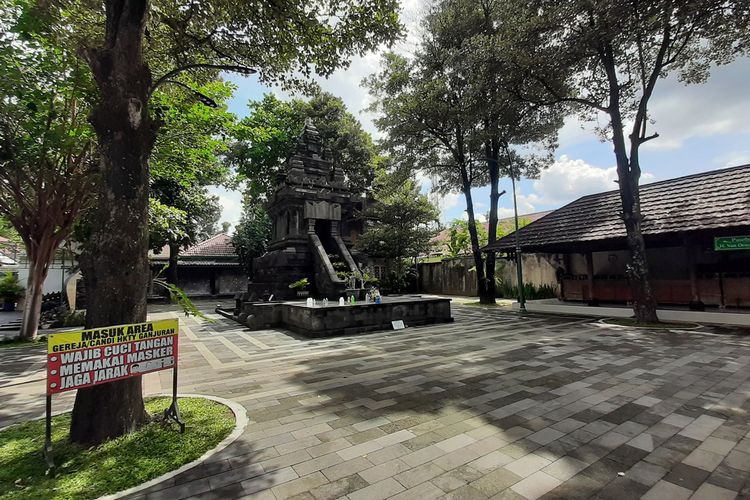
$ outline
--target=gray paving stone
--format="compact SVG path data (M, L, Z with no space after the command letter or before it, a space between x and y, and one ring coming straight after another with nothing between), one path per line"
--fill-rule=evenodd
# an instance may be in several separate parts
M551 463L550 460L534 454L530 454L506 465L503 467L508 470L519 476L524 478L545 467Z
M306 450L299 450L294 452L264 460L260 464L266 472L271 471L295 465L299 463L308 461L312 458Z
M368 486L367 482L357 474L354 474L317 487L309 491L316 500L331 500L344 497L349 493L363 488Z
M540 497L561 484L560 480L541 471L538 471L530 476L516 483L511 487L513 490L529 500L533 500Z
M395 459L359 472L359 475L365 479L368 483L373 484L389 477L391 477L410 469L410 466L398 459Z
M724 460L725 464L735 469L750 473L750 453L747 453L735 450L729 453Z
M335 481L342 478L373 467L373 464L363 457L358 457L353 459L327 468L322 470L323 474L327 477L329 481Z
M476 442L476 439L464 433L457 435L434 444L436 447L447 453L449 453L458 449L472 444Z
M209 476L208 481L212 489L214 489L233 483L259 476L264 473L264 468L257 464L253 464L237 468L217 474Z
M682 463L708 471L713 471L723 461L723 456L703 449L698 448L688 455L683 461Z
M679 434L693 439L704 440L710 436L713 432L725 422L726 420L706 415L701 415L682 430Z
M343 462L340 456L335 453L329 453L329 454L317 457L310 460L293 465L293 468L298 475L303 476L310 474Z
M388 478L379 482L348 494L348 498L352 500L376 500L385 499L404 491L404 487L392 478Z
M392 496L390 500L410 500L414 499L425 500L431 500L440 498L445 494L442 490L429 481L427 481L396 495Z
M480 478L468 484L470 487L488 497L492 496L509 488L524 478L506 469L499 469L484 475Z
M327 479L321 472L316 472L306 476L291 480L272 488L272 492L278 500L283 500L287 498L307 492L312 489L328 483Z
M393 477L408 490L445 472L442 468L430 462L411 469L405 472L399 473Z
M735 441L713 437L708 437L699 447L700 449L714 453L719 455L724 456L730 452L738 443Z
M750 495L750 415L718 408L750 409L745 389L750 379L750 346L743 337L724 335L682 333L677 342L672 334L623 328L603 328L584 318L531 315L522 318L501 308L486 310L453 304L456 323L313 341L272 330L248 332L239 325L220 318L213 324L194 318L182 318L180 391L226 396L246 405L251 424L237 441L202 465L133 498L232 498L246 496L277 500L277 496L304 500L391 494L403 498L432 498L443 492L450 498L519 498L544 493L544 498L632 498L640 495L685 497L686 491L700 497L728 498L733 492ZM26 371L40 380L0 388L0 426L35 416L44 393L43 352L23 356L1 352L9 380ZM164 373L143 376L147 394L169 391L171 379ZM151 305L164 317L175 317L178 311ZM74 398L62 395L55 407L68 408Z
M450 492L443 497L446 500L483 500L489 498L489 496L476 489L469 485L466 485Z
M566 434L551 427L548 427L528 436L527 439L543 445L549 444L551 442L565 435Z
M501 452L496 450L468 463L469 466L481 472L488 472L503 466L514 461L513 458Z
M737 497L737 492L716 486L709 483L703 483L695 493L691 496L691 500L733 500Z
M466 446L468 447L461 448L437 458L431 462L445 470L453 469L466 464L476 459L480 456L479 452L471 446Z
M245 493L250 494L259 492L263 490L270 489L279 484L299 478L298 476L291 467L286 467L272 472L267 473L248 480L242 481L241 484Z
M650 452L654 450L654 443L653 436L647 433L643 433L634 437L626 443L629 445L641 449L645 451Z
M658 481L646 494L642 496L642 500L662 500L666 499L675 500L686 500L692 496L693 491L665 481Z
M584 426L586 424L571 418L567 418L563 420L552 425L551 427L560 431L567 434L576 430Z
M564 481L572 477L590 465L572 457L567 457L562 457L541 469L545 473L559 480Z
M350 460L356 457L365 456L369 453L379 450L384 447L376 441L374 440L340 450L336 452L343 460Z
M435 446L430 446L400 457L402 460L411 466L415 467L443 456L445 452Z
M373 452L369 453L367 457L369 461L376 465L401 457L410 453L411 451L400 443L398 443Z
M321 442L317 437L313 436L308 436L288 443L277 445L275 447L279 454L284 455L298 450L305 449L312 447L316 445L321 444Z

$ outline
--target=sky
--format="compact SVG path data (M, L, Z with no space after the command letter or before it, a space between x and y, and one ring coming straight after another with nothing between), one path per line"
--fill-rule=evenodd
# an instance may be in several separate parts
M642 184L750 162L750 86L750 59L745 58L712 70L710 79L704 84L686 86L672 77L658 81L649 109L655 123L649 129L661 136L641 146ZM569 117L560 131L554 162L535 179L523 179L517 186L518 208L520 214L556 209L584 195L616 189L615 160L611 144L600 140L593 131L593 124L580 122L576 117ZM353 59L349 67L336 72L327 79L316 78L322 89L342 98L349 110L376 139L381 136L372 123L373 116L365 111L370 102L367 91L359 85L363 78L377 71L380 56L375 52ZM290 97L279 89L266 87L258 83L257 77L225 76L239 87L229 103L229 110L241 117L247 114L247 101L260 99L265 93L272 92L283 98ZM405 0L402 4L402 19L407 29L406 38L394 47L395 51L406 53L413 49L418 39L419 0ZM464 196L460 193L452 193L442 197L431 197L441 210L441 222L446 223L458 218L466 218ZM223 211L222 220L236 224L241 214L241 193L213 187L213 192L219 196ZM501 218L514 215L510 179L501 179L500 191L507 191L500 199L498 213ZM472 189L476 213L481 220L487 212L489 204L489 187ZM425 176L417 175L424 193L430 192L431 182Z

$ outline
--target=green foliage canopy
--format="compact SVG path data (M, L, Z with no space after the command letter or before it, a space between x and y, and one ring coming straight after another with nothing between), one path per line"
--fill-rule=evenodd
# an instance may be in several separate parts
M252 276L252 265L253 259L260 256L266 251L266 247L271 236L272 227L272 223L265 208L259 203L253 203L246 200L244 204L244 211L232 237L232 241L240 261L247 271L248 275Z
M232 95L233 85L219 80L215 80L202 84L193 83L191 87L212 100L217 106L207 106L184 88L172 86L164 87L152 96L153 105L162 122L151 157L150 196L149 218L150 228L150 246L154 251L168 244L180 249L210 237L218 231L217 225L221 212L217 197L208 194L207 185L232 184L233 177L229 167L223 159L235 130L236 122L234 115L228 112L226 101Z
M57 38L26 33L25 28L32 21L24 14L29 2L2 0L0 4L0 176L0 213L16 230L29 249L43 238L52 240L55 247L66 237L75 218L90 203L95 163L93 132L87 121L87 113L93 98L93 85L87 68L77 58L74 52Z
M377 171L374 194L374 202L364 213L366 223L365 230L358 240L356 245L370 256L394 259L399 267L404 259L427 253L432 247L431 239L437 234L439 211L420 190L418 184L411 178L404 179L397 175L391 176L389 171L383 168Z
M229 156L230 162L247 181L247 188L249 196L267 196L275 186L284 162L292 152L306 120L310 119L318 130L325 151L333 162L335 168L343 170L353 193L363 193L370 188L373 177L375 150L371 137L352 114L348 112L342 100L326 92L317 91L309 100L295 99L283 101L271 94L266 94L262 100L249 102L250 114L240 122L237 132L237 140L232 146Z

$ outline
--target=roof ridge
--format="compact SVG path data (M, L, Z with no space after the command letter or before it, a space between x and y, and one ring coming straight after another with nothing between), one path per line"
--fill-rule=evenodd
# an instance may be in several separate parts
M194 248L198 246L203 245L221 236L225 236L229 237L226 233L220 232L206 239L201 241L190 247L188 248Z

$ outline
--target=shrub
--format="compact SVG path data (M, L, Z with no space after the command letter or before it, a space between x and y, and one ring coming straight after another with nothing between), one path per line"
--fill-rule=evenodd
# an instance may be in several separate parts
M304 290L309 284L309 280L305 277L290 284L289 287L290 289L299 290Z
M556 287L552 285L544 284L538 287L531 283L524 283L524 297L528 300L534 300L552 298L557 298ZM499 297L514 299L518 297L518 288L515 286L504 282L499 285L497 292Z
M15 302L23 295L24 289L19 282L16 276L10 272L6 272L0 281L0 299L9 302Z
M51 328L70 327L85 326L85 311L81 310L73 312L70 312L66 306L62 305L42 313L42 321L49 324Z

